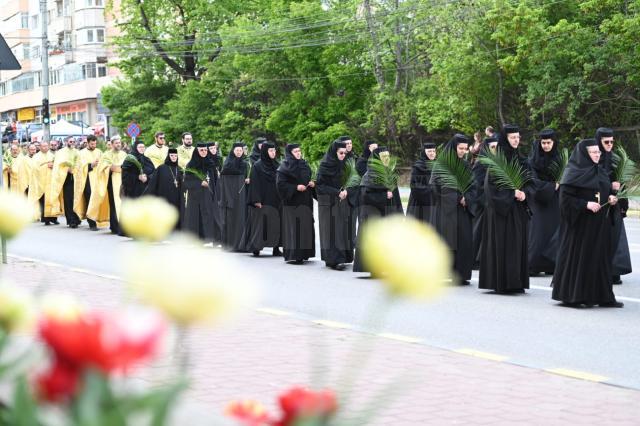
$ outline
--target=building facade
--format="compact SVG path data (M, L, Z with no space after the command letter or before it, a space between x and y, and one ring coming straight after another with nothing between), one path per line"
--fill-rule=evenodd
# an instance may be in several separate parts
M52 121L61 119L83 123L89 126L109 122L101 103L99 93L102 87L110 83L118 73L117 69L110 65L114 59L113 51L106 46L109 37L117 34L113 19L105 14L105 0L47 0L47 28L49 47L45 53L41 37L42 17L40 11L40 0L0 0L0 32L4 37L22 66L22 71L0 71L0 121L5 122L16 120L22 125L41 122L42 89L41 84L42 76L41 55L48 54L49 68L49 89L50 111Z

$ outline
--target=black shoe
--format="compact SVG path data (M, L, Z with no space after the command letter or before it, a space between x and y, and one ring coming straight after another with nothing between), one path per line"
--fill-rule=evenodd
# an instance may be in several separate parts
M529 276L532 277L536 277L540 275L540 272L534 271L529 271Z
M78 226L77 224L72 224L70 225L69 225L71 229L75 229L79 227Z
M612 284L615 285L621 285L622 283L622 281L618 276L617 280L615 277Z
M91 231L98 231L98 230L97 226L93 226L88 229Z
M51 222L47 221L48 222L44 222L45 227L46 226L50 226L51 224Z
M580 309L583 307L583 304L579 303L563 302L559 305L561 306L573 308Z
M470 285L470 281L468 280L463 280L459 282L459 285L463 286L467 286Z
M52 224L54 225L58 225L60 224L58 220L57 219L53 221Z
M621 308L625 305L622 302L614 301L613 302L601 303L598 305L601 307L620 308Z
M290 263L297 265L302 265L304 262L304 260L295 260Z
M343 271L345 269L345 265L341 264L337 264L333 265L326 265L330 268L337 271Z
M274 247L272 253L273 256L282 256L282 252L280 251L278 247Z
M260 255L260 251L253 251L252 253L254 257L259 257Z

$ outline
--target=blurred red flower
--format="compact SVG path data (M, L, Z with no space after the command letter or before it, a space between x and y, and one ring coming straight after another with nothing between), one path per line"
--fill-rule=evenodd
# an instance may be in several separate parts
M283 414L283 418L274 423L275 426L292 426L306 421L313 420L319 424L328 420L337 411L337 403L335 395L332 391L328 390L320 391L316 392L302 387L295 387L280 395L279 401Z
M245 400L243 401L234 401L228 405L225 411L226 415L236 420L244 426L263 426L272 424L273 422L263 405L258 402L249 400Z
M50 369L37 377L36 381L38 396L41 398L50 402L61 402L75 395L79 385L80 371L75 367L57 359L50 367Z
M59 364L60 362L80 370L90 367L96 368L107 374L113 372L127 372L135 365L151 357L157 349L165 329L165 323L158 315L148 311L112 313L90 311L82 313L75 318L69 319L46 317L40 321L39 332L41 337L54 353Z

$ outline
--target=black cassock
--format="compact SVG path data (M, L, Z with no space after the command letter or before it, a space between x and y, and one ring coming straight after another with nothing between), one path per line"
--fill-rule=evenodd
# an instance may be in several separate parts
M452 251L453 263L453 268L456 272L459 280L466 281L470 280L474 261L473 254L473 230L472 223L473 217L469 208L471 197L465 197L466 207L460 204L463 195L456 190L442 186L439 179L433 177L432 182L434 205L431 222L438 232L446 242Z
M308 187L303 193L297 190L298 185L307 185L311 178L311 171L305 160L297 160L289 158L289 151L287 157L278 170L276 183L279 195L282 201L282 244L285 261L296 261L307 260L315 256L315 234L313 208L313 199L315 195L315 189Z
M219 179L217 189L219 199L221 238L222 245L227 249L239 252L245 251L242 238L247 215L246 200L249 185L245 185L245 179L244 175L232 175L222 174Z
M221 220L220 213L220 199L218 187L219 176L219 172L221 169L220 158L216 155L211 155L211 165L208 172L210 179L210 186L213 204L213 229L212 233L214 242L221 242L222 240Z
M553 288L552 299L568 303L577 303L594 304L616 302L612 289L611 278L612 221L605 206L597 214L586 209L587 201L603 203L608 197L610 182L603 180L599 190L562 185L560 191L560 204L561 214L559 251L552 284ZM599 199L595 194L600 193Z
M121 188L123 196L129 198L137 198L146 193L147 186L149 182L153 177L155 169L152 162L145 156L136 152L136 157L142 166L142 171L139 170L136 165L129 161L124 161L122 168L122 183ZM139 177L142 173L146 174L147 178L147 182L140 181ZM137 149L134 146L133 150Z
M388 189L384 187L380 187L369 183L368 186L360 185L360 205L358 219L359 223L358 234L353 267L353 272L369 272L362 259L362 255L359 240L361 238L360 231L369 219L383 217L393 214L404 214L398 189L396 187L392 192L393 195L391 199L387 198Z
M183 180L182 187L181 224L181 229L186 232L190 232L204 241L209 242L213 242L213 201L210 188L202 186L202 179L189 172L185 172ZM198 153L197 148L194 153Z
M74 193L74 177L71 173L67 173L67 175L63 184L63 196L64 210L67 223L68 226L78 226L81 222L78 216L73 209Z
M338 160L336 154L339 144L333 142L320 165L318 173L316 189L317 193L321 252L321 258L327 266L335 266L341 264L353 262L353 242L350 236L351 216L351 207L347 199L341 201L338 196L341 189L341 179L344 172L344 164Z
M474 178L474 188L473 201L469 207L473 216L472 223L473 245L473 269L479 269L481 242L482 244L482 234L483 230L486 201L484 190L484 182L487 171L486 166L482 165L478 160L473 163L472 170Z
M183 173L178 166L177 163L173 164L166 163L159 166L149 182L146 194L157 196L164 199L178 210L180 212L180 204L181 186L183 179Z
M408 203L407 214L412 216L424 222L429 222L431 219L431 211L435 205L431 191L430 179L431 181L431 172L427 166L428 159L421 152L421 157L415 162L412 168L410 184L411 191Z
M267 151L270 145L263 142L262 149L262 158L255 163L251 171L249 191L247 199L248 211L247 224L245 228L245 251L252 252L260 251L266 247L279 247L281 243L281 214L280 207L281 201L276 186L276 171L278 164L274 160L266 161ZM261 208L256 207L255 203L261 203Z
M498 189L487 172L483 189L486 199L486 206L484 214L482 238L480 253L480 263L479 288L494 290L498 292L520 291L529 288L528 251L528 245L527 241L529 216L525 202L519 202L514 197L514 189Z
M628 274L632 272L632 266L626 230L624 222L628 208L628 199L620 199L617 205L612 207L610 214L614 219L614 224L612 246L614 250L612 264L612 273L614 280L619 279L620 276Z

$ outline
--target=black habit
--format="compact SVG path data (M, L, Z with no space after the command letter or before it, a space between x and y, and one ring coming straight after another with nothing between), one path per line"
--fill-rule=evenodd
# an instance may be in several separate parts
M210 160L208 156L202 157L199 152L198 148L202 148L204 144L199 144L193 152L192 157L185 169L182 186L181 223L182 230L193 234L204 241L209 242L213 242L213 201L210 187L203 186L203 182L212 183L208 173L210 166Z
M168 154L164 164L160 165L156 170L148 185L147 194L156 196L164 199L180 212L180 201L181 187L183 179L183 172L179 167L177 162L172 162Z
M243 252L245 245L242 238L247 216L247 209L246 202L249 186L244 184L248 168L248 161L243 157L236 157L233 152L233 148L244 146L240 143L235 143L232 148L224 163L217 186L217 195L220 218L221 238L222 245L227 249L238 252Z
M430 183L431 177L431 170L429 166L430 160L427 158L425 149L435 149L435 144L424 144L419 156L412 168L410 182L410 195L408 203L407 214L412 216L421 221L426 223L430 221L431 217L431 210L434 206Z

